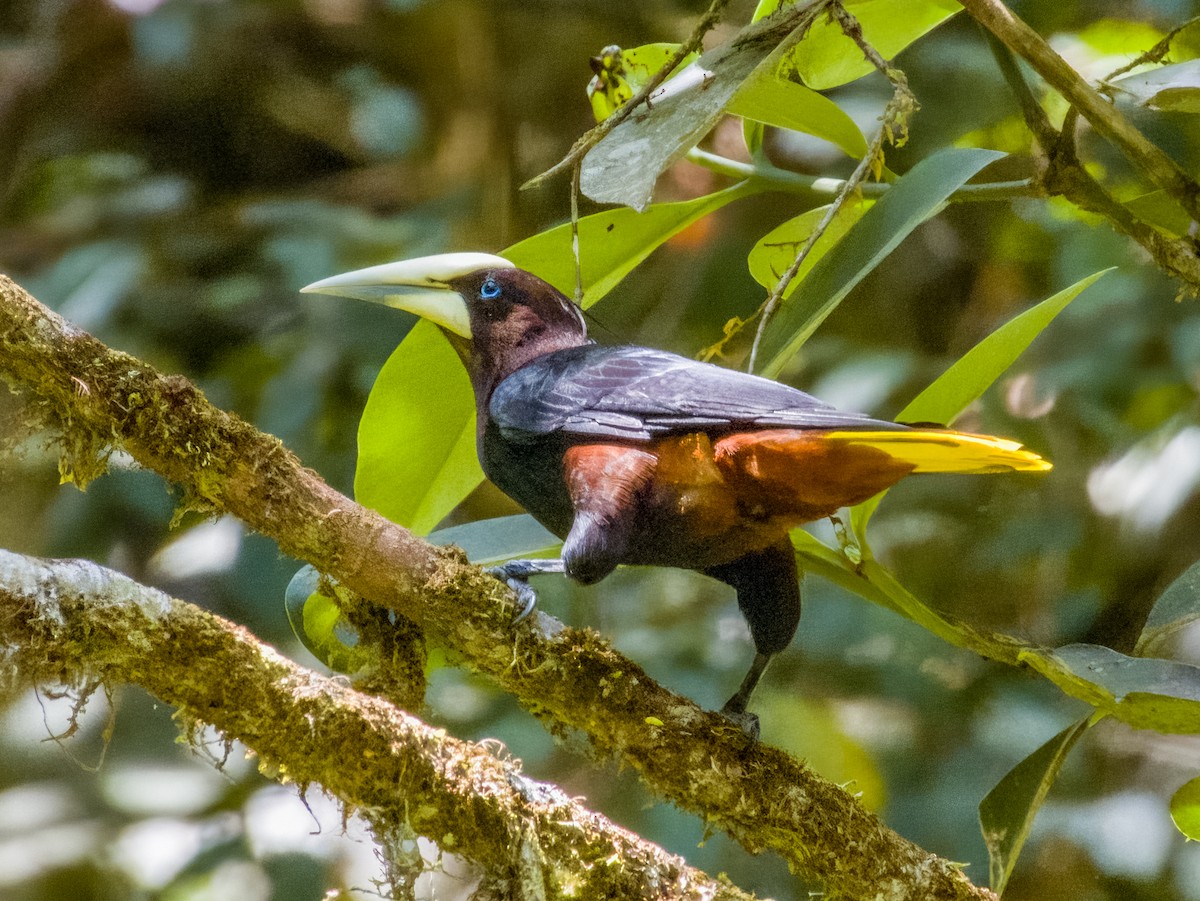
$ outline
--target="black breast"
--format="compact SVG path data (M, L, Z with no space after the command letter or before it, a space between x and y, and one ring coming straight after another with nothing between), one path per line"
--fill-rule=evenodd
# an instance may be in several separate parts
M484 473L499 488L554 534L564 539L572 524L574 513L563 477L562 462L567 446L566 438L557 432L531 440L516 442L505 438L493 421L489 420L479 438L478 453Z

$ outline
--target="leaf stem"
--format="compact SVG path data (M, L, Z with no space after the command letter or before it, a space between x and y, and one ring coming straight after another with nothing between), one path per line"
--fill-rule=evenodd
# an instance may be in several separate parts
M731 159L700 148L694 148L686 154L688 160L711 171L734 178L751 181L779 191L807 196L819 201L836 196L845 188L847 179L808 175L780 168L768 163L748 163ZM1007 200L1020 197L1030 197L1040 195L1029 179L1015 180L966 185L949 195L950 202L977 202ZM858 186L863 197L877 199L887 193L891 186L882 182L867 182Z

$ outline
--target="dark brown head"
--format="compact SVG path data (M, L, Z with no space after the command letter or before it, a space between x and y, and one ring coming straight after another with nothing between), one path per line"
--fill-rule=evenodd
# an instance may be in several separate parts
M585 322L579 309L557 289L499 256L474 253L455 253L413 259L359 270L328 278L301 289L305 292L334 294L372 301L416 313L441 327L468 367L477 391L487 395L499 380L544 353L587 343Z

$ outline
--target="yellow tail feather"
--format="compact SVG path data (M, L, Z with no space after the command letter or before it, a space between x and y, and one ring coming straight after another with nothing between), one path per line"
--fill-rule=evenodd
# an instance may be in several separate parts
M827 439L877 448L897 459L914 465L914 472L977 473L1010 472L1041 472L1050 470L1053 464L1014 441L1000 438L945 430L915 429L911 431L835 431L827 434Z

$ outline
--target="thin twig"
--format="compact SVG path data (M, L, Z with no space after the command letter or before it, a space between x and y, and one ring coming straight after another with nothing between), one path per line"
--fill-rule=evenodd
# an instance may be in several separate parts
M842 188L818 224L809 235L797 253L792 263L780 278L766 299L749 321L757 319L757 325L746 369L752 373L756 367L758 351L768 322L781 301L788 287L795 278L812 249L840 211L857 186L864 181L871 170L877 155L881 153L885 130L881 128L864 156L850 177L844 183Z
M571 224L572 250L575 273L575 282L574 299L577 306L582 308L584 292L582 275L581 248L579 234L579 209L580 181L582 162L578 160L573 167L570 189Z
M708 9L698 22L688 40L677 48L663 65L630 100L579 138L565 157L549 169L529 180L522 186L522 190L537 187L547 180L570 167L580 163L589 150L629 117L670 75L685 57L699 49L705 36L719 21L730 0L712 0Z
M1171 43L1182 31L1196 23L1200 22L1200 15L1190 19L1172 30L1152 47L1125 65L1118 68L1109 74L1100 82L1103 93L1107 93L1110 87L1109 82L1118 77L1131 71L1138 66L1150 63L1160 63L1170 51Z
M749 179L763 183L776 190L810 197L822 203L836 196L844 189L846 179L804 174L777 167L765 161L749 163L731 159L698 147L688 151L686 159L713 172L741 180ZM964 185L946 198L951 202L979 202L1009 200L1016 198L1037 196L1041 193L1032 184L1030 178L1005 181ZM868 198L880 198L892 189L887 182L863 182L858 187L859 194Z
M873 173L878 177L883 167L883 146L885 141L899 147L907 140L908 119L918 106L903 72L889 64L865 38L860 23L839 1L830 5L830 14L838 23L844 34L854 40L868 61L887 77L893 86L893 95L884 110L881 127L868 150L825 214L800 248L796 256L751 320L758 318L747 366L752 373L756 369L758 351L768 323L816 243L825 232L851 195Z
M1069 108L1061 132L1053 126L1018 68L1012 47L995 32L985 28L1000 70L1019 103L1024 119L1034 138L1038 151L1034 155L1038 171L1033 185L1037 192L1051 196L1060 195L1079 208L1104 217L1112 227L1130 237L1147 250L1163 270L1183 281L1188 294L1200 294L1200 264L1195 245L1190 239L1173 239L1135 217L1125 206L1115 199L1091 176L1078 156L1075 145L1075 132L1080 110L1074 106Z

